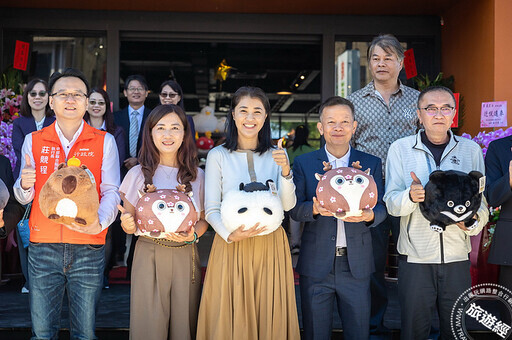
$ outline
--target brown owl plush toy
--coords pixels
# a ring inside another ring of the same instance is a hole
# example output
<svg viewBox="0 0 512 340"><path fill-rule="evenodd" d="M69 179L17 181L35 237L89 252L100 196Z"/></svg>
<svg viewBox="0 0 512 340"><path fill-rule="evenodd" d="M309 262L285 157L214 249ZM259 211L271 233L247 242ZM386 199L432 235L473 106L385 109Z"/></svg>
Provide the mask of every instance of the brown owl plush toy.
<svg viewBox="0 0 512 340"><path fill-rule="evenodd" d="M165 238L165 233L188 233L198 220L198 214L195 203L192 197L192 192L185 193L183 186L176 189L156 189L153 185L148 185L148 189L146 193L141 195L136 205L135 220L137 226L140 232L144 235L156 238Z"/></svg>
<svg viewBox="0 0 512 340"><path fill-rule="evenodd" d="M361 215L363 209L373 209L377 203L378 195L376 183L370 173L370 168L364 172L353 167L342 167L334 169L328 167L323 170L328 170L324 175L314 174L319 181L316 191L316 196L320 204L326 209L333 213L334 217L338 213L345 213L345 216L357 216Z"/></svg>

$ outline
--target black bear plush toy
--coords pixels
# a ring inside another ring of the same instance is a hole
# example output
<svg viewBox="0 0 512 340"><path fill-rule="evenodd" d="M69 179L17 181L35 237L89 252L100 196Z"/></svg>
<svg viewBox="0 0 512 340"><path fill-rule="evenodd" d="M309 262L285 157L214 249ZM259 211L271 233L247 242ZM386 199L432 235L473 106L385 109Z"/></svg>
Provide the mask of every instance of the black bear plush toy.
<svg viewBox="0 0 512 340"><path fill-rule="evenodd" d="M485 178L479 171L473 171L468 174L456 170L442 171L437 170L431 173L429 177L429 181L425 186L425 201L420 203L420 209L423 215L430 223L430 228L435 231L440 233L444 231L447 225L463 222L468 230L474 229L477 225L477 221L474 217L480 206L482 198L482 192L485 185Z"/></svg>

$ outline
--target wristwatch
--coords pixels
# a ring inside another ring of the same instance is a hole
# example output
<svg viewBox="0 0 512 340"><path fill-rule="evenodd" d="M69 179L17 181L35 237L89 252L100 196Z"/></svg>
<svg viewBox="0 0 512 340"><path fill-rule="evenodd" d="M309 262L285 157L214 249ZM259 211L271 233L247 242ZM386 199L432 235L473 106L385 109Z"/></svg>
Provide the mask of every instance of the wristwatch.
<svg viewBox="0 0 512 340"><path fill-rule="evenodd" d="M283 176L281 175L284 179L289 180L293 178L293 173L291 169L289 173L287 176Z"/></svg>

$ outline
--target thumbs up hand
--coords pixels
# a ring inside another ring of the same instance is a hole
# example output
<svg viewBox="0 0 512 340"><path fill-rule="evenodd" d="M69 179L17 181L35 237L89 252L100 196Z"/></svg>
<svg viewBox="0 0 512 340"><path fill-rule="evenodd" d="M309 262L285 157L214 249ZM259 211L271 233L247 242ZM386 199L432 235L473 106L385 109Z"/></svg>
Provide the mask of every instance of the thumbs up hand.
<svg viewBox="0 0 512 340"><path fill-rule="evenodd" d="M283 144L284 138L278 139L277 150L273 150L272 155L273 158L276 164L279 165L282 169L281 174L285 177L289 175L290 173L290 166L288 158L285 149L283 148Z"/></svg>
<svg viewBox="0 0 512 340"><path fill-rule="evenodd" d="M36 172L34 167L31 163L30 155L26 154L25 155L25 165L21 172L21 185L22 189L27 190L33 187L35 183L36 179Z"/></svg>
<svg viewBox="0 0 512 340"><path fill-rule="evenodd" d="M127 234L131 234L135 233L136 229L136 227L133 215L129 212L122 206L119 203L117 206L119 210L121 213L120 219L121 221L121 225L123 229Z"/></svg>
<svg viewBox="0 0 512 340"><path fill-rule="evenodd" d="M409 196L412 202L416 203L423 202L425 199L425 191L423 186L421 182L414 172L410 173L412 180L412 182L410 188Z"/></svg>

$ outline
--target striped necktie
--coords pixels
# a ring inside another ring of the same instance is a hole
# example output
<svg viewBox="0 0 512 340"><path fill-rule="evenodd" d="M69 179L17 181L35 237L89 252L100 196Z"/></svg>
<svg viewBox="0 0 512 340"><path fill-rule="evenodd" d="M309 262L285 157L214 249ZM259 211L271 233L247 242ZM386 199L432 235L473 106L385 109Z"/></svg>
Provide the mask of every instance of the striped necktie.
<svg viewBox="0 0 512 340"><path fill-rule="evenodd" d="M129 135L129 146L130 156L132 157L136 157L137 155L137 144L139 132L138 121L138 111L133 111L131 114L130 124Z"/></svg>

